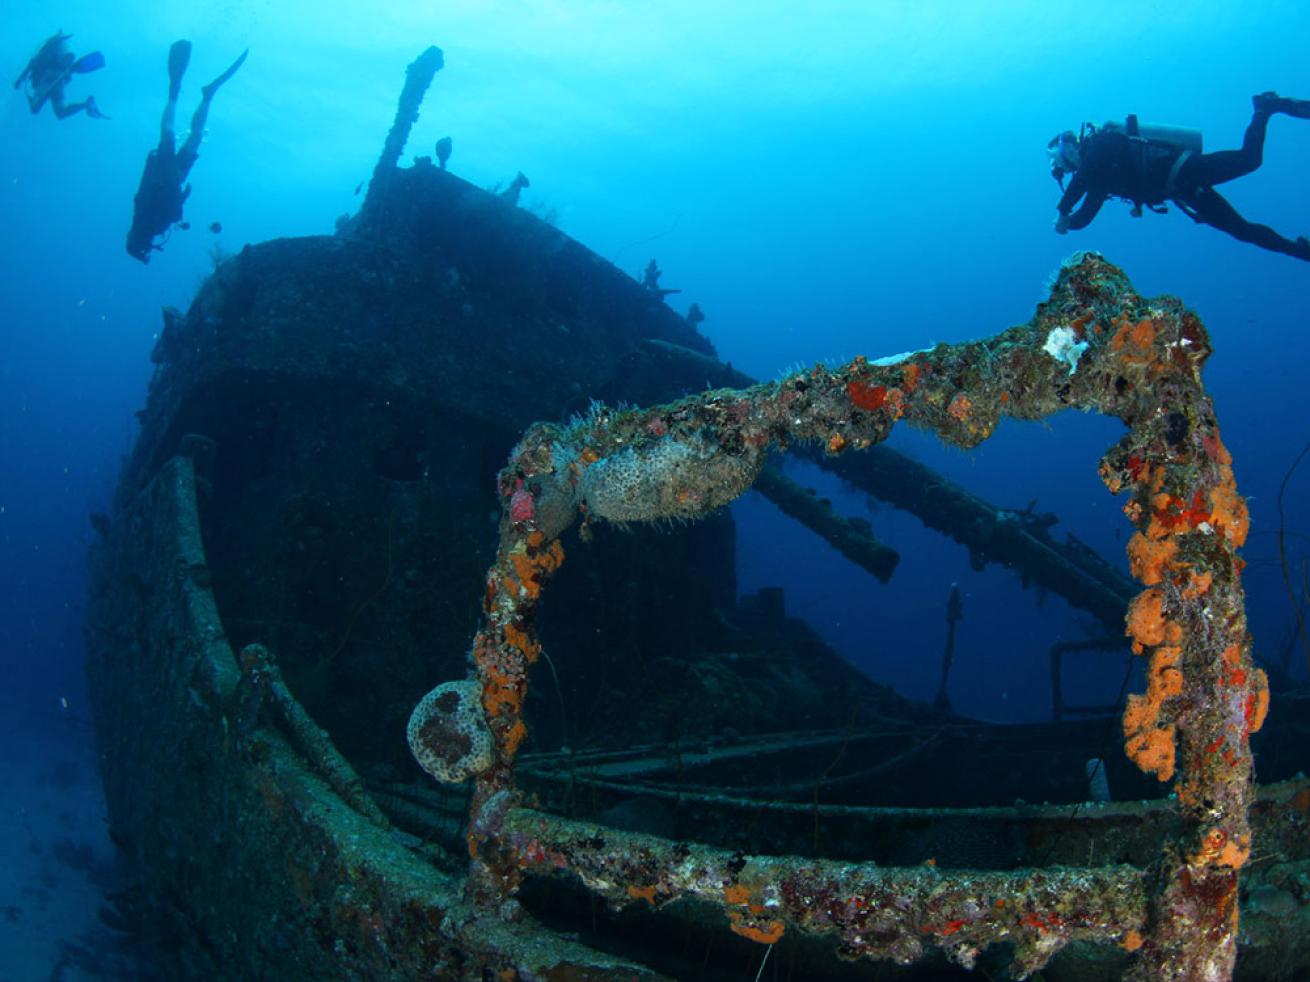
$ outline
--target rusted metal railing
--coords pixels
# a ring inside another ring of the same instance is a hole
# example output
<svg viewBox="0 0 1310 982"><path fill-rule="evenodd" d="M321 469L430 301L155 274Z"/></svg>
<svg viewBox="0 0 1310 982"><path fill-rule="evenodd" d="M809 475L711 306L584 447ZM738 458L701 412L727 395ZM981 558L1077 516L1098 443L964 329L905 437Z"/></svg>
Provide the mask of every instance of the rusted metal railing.
<svg viewBox="0 0 1310 982"><path fill-rule="evenodd" d="M1239 871L1250 854L1251 736L1269 706L1266 679L1251 663L1238 556L1249 522L1200 372L1211 346L1199 320L1175 300L1140 298L1120 270L1089 253L1067 263L1031 322L989 338L871 362L862 358L745 389L709 391L673 404L640 410L597 410L570 426L534 425L499 476L503 513L497 559L486 577L483 626L473 642L471 673L481 692L481 716L453 697L444 701L459 718L427 715L410 728L417 751L455 762L489 728L494 751L468 770L478 774L467 834L471 863L466 896L484 909L501 909L528 870L571 872L606 898L660 904L688 894L719 903L736 933L769 944L788 931L838 934L847 954L911 961L932 944L966 966L991 941L1013 941L1018 972L1034 972L1071 939L1110 941L1138 954L1138 971L1151 978L1231 978L1236 954ZM1175 784L1182 831L1167 842L1155 867L1056 868L997 873L958 870L877 868L793 857L756 857L606 830L523 809L515 791L513 762L526 731L521 713L531 667L541 653L532 618L544 587L564 558L559 536L574 523L696 519L749 489L769 451L802 441L821 444L832 455L877 445L899 420L933 431L950 444L972 448L990 435L1003 416L1034 420L1070 407L1120 417L1129 431L1100 461L1100 475L1111 492L1127 496L1124 512L1136 530L1128 546L1129 566L1144 588L1128 608L1127 633L1137 653L1148 659L1146 692L1130 696L1123 719L1126 754L1145 771Z"/></svg>

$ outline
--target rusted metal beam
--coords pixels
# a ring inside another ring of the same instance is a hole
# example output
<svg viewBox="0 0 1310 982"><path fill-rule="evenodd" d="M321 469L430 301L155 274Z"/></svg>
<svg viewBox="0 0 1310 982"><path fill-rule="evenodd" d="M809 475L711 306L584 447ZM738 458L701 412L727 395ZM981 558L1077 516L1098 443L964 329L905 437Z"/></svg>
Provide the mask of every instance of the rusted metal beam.
<svg viewBox="0 0 1310 982"><path fill-rule="evenodd" d="M1064 542L1056 541L1047 525L1024 513L1000 508L953 482L923 464L887 446L878 445L866 453L828 457L820 447L798 447L797 455L810 459L848 483L916 517L927 526L966 547L973 567L980 570L993 563L1018 575L1023 583L1056 593L1074 607L1087 611L1105 625L1121 624L1126 607L1134 592L1133 582L1069 533Z"/></svg>
<svg viewBox="0 0 1310 982"><path fill-rule="evenodd" d="M860 519L845 518L834 511L829 503L803 488L776 468L764 466L752 487L763 495L786 515L796 520L826 541L843 556L886 584L900 559L898 553L875 538L869 524Z"/></svg>

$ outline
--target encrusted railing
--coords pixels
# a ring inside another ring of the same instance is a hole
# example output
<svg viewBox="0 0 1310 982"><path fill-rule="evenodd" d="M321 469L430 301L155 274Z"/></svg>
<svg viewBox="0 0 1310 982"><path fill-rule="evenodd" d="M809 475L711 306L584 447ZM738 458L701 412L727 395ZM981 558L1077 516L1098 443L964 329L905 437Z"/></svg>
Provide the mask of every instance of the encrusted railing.
<svg viewBox="0 0 1310 982"><path fill-rule="evenodd" d="M502 909L527 871L570 872L607 899L661 904L689 894L721 905L736 933L767 944L792 931L837 935L845 954L912 962L931 944L966 966L990 942L1013 942L1018 973L1032 973L1072 939L1116 943L1137 954L1138 970L1148 978L1229 979L1236 956L1239 871L1250 855L1251 733L1260 727L1268 705L1267 680L1251 663L1238 556L1249 522L1199 371L1211 349L1201 322L1174 299L1143 300L1118 269L1090 253L1068 262L1031 322L987 339L835 368L821 367L749 389L709 391L673 404L640 410L598 410L569 427L539 424L527 432L499 477L503 513L497 559L486 577L483 625L473 642L471 678L439 687L416 709L409 736L419 762L445 780L477 779L467 834L471 863L466 896L484 909ZM801 441L820 443L833 455L877 445L902 418L960 447L973 447L990 435L1003 415L1034 420L1071 407L1120 417L1129 431L1100 461L1100 474L1136 530L1128 546L1129 566L1144 588L1130 605L1126 629L1135 651L1148 659L1146 692L1130 696L1123 718L1126 754L1145 771L1174 784L1182 823L1152 870L1120 866L988 872L931 868L893 869L793 857L747 856L564 820L521 807L514 787L514 758L526 732L522 712L530 668L541 653L532 620L543 589L564 558L559 536L576 521L633 522L699 518L749 489L770 450Z"/></svg>

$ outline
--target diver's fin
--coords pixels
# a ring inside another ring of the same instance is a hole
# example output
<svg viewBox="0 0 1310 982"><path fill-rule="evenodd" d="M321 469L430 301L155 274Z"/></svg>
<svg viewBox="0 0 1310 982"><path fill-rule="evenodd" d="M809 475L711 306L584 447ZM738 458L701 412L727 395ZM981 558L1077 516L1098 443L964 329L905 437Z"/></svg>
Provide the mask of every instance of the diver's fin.
<svg viewBox="0 0 1310 982"><path fill-rule="evenodd" d="M169 51L168 67L170 80L169 95L170 101L176 101L180 90L181 81L189 63L192 46L189 40L184 39L174 42Z"/></svg>
<svg viewBox="0 0 1310 982"><path fill-rule="evenodd" d="M1297 118L1310 119L1310 100L1304 100L1280 96L1275 92L1269 91L1255 95L1252 100L1255 111L1273 114L1280 113Z"/></svg>
<svg viewBox="0 0 1310 982"><path fill-rule="evenodd" d="M85 111L88 116L95 119L106 120L111 119L101 111L93 95L87 97L85 105Z"/></svg>
<svg viewBox="0 0 1310 982"><path fill-rule="evenodd" d="M1291 98L1283 98L1279 110L1285 114L1296 118L1305 119L1310 119L1310 100L1297 99Z"/></svg>
<svg viewBox="0 0 1310 982"><path fill-rule="evenodd" d="M71 72L79 74L84 74L93 72L105 66L105 59L102 53L98 51L94 51L79 58L71 67Z"/></svg>
<svg viewBox="0 0 1310 982"><path fill-rule="evenodd" d="M242 65L248 56L247 48L224 72L210 83L202 88L203 97L207 99L212 97L213 93L222 85L232 77Z"/></svg>

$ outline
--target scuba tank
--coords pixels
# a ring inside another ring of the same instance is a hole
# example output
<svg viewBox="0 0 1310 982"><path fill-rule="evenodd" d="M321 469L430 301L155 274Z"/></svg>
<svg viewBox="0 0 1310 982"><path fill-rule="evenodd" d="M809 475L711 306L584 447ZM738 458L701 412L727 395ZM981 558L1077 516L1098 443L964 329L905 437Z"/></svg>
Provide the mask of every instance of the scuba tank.
<svg viewBox="0 0 1310 982"><path fill-rule="evenodd" d="M1129 114L1123 122L1111 121L1104 125L1102 132L1122 132L1131 138L1140 139L1149 143L1163 144L1173 148L1199 154L1203 152L1203 136L1200 130L1174 126L1140 123L1136 114Z"/></svg>

